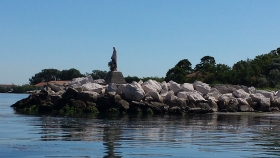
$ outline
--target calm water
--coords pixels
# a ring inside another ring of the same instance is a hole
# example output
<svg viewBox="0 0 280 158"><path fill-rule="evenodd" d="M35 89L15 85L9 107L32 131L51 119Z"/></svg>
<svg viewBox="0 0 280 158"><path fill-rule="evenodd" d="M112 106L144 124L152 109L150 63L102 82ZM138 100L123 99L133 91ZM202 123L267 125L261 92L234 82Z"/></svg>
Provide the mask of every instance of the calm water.
<svg viewBox="0 0 280 158"><path fill-rule="evenodd" d="M110 118L101 116L77 118L45 116L35 116L16 114L10 105L28 95L24 94L0 94L0 157L46 157L44 158L72 157L84 158L95 157L99 158L106 157L133 157L137 158L142 157L211 157L215 158L220 157L280 157L280 115L274 114L215 114L184 116L154 116L150 117L140 116L129 116Z"/></svg>

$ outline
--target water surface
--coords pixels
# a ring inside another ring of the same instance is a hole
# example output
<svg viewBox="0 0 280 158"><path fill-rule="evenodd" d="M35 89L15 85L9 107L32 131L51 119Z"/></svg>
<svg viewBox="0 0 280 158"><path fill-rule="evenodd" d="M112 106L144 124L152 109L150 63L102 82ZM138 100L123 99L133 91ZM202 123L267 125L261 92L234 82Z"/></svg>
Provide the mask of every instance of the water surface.
<svg viewBox="0 0 280 158"><path fill-rule="evenodd" d="M280 148L279 144L280 140L280 118L278 114L248 113L223 113L199 115L179 116L169 116L165 115L155 116L133 116L111 117L99 115L95 116L70 117L62 116L39 116L18 114L9 106L18 100L29 96L25 94L0 94L0 157L39 157L44 158L71 157L85 158L86 157L111 157L133 157L137 158L144 157L219 157L280 157Z"/></svg>

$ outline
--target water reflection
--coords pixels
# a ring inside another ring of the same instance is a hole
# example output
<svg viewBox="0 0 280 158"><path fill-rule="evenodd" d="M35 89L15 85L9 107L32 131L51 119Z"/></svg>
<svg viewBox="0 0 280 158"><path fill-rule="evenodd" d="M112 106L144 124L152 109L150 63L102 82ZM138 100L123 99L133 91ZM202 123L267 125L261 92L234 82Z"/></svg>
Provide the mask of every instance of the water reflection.
<svg viewBox="0 0 280 158"><path fill-rule="evenodd" d="M233 114L222 113L218 114L195 115L181 116L170 116L164 115L149 117L128 116L113 118L109 118L100 116L89 118L48 117L35 117L33 121L29 122L29 125L34 126L37 135L40 135L40 141L72 141L95 142L102 142L104 150L104 158L139 156L161 157L180 156L180 154L192 153L195 147L197 151L192 154L203 153L220 153L225 155L229 152L238 156L270 157L275 156L280 156L279 144L280 144L279 133L280 117L277 115L251 114L241 113L243 114ZM167 152L171 149L180 151L177 153L173 153ZM160 151L153 151L158 148Z"/></svg>

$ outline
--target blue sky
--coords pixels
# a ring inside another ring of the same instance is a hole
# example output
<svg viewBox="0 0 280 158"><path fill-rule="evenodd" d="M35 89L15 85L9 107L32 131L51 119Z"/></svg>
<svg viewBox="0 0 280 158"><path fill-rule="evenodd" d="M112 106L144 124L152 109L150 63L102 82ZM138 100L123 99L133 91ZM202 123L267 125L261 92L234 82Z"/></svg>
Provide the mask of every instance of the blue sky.
<svg viewBox="0 0 280 158"><path fill-rule="evenodd" d="M118 52L118 70L122 72L124 76L133 76L144 77L153 76L164 77L167 71L182 59L188 59L194 66L199 63L201 58L207 55L213 56L216 62L230 66L241 60L252 59L258 55L265 54L276 48L280 47L280 23L279 0L175 0L143 0L139 1L121 0L51 0L47 1L39 0L0 0L0 84L16 84L20 85L29 83L28 79L43 69L52 68L61 70L76 68L82 73L90 72L94 70L109 70L107 64L110 60L113 51L112 47L115 46Z"/></svg>

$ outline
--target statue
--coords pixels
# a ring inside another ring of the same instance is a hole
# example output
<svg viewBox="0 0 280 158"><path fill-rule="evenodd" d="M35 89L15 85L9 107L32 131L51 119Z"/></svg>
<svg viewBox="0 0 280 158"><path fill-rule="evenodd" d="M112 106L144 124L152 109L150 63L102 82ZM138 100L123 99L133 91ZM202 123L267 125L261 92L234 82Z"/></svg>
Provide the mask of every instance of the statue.
<svg viewBox="0 0 280 158"><path fill-rule="evenodd" d="M122 84L126 84L126 82L123 76L122 72L118 71L117 70L117 52L115 47L113 47L113 53L111 57L111 61L108 63L108 67L109 66L111 71L108 72L105 78L105 81L108 85L109 83Z"/></svg>
<svg viewBox="0 0 280 158"><path fill-rule="evenodd" d="M108 67L109 66L111 71L117 71L117 52L115 47L113 47L113 53L111 59L112 60L108 63Z"/></svg>

